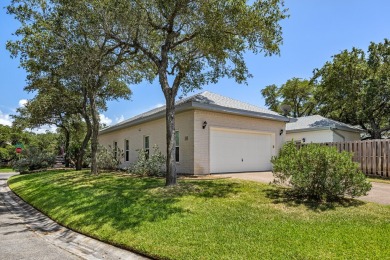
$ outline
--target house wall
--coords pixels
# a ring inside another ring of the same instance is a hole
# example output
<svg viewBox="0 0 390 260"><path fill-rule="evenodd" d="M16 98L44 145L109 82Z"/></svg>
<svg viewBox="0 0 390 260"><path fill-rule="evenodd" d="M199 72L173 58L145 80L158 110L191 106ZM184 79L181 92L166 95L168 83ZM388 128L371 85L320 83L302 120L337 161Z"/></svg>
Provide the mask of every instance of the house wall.
<svg viewBox="0 0 390 260"><path fill-rule="evenodd" d="M306 131L295 133L287 133L286 136L286 141L292 141L290 140L298 141L302 141L303 138L305 138L305 143L316 143L329 142L333 142L333 137L334 139L333 132L330 130L318 130L314 131Z"/></svg>
<svg viewBox="0 0 390 260"><path fill-rule="evenodd" d="M209 149L210 127L216 127L251 130L273 133L275 137L275 141L274 154L276 155L284 142L285 134L285 122L281 122L273 120L262 119L222 113L198 110L195 110L194 119L194 141L195 139L194 148L194 175L210 174L210 164L209 157L210 159ZM203 130L202 125L205 120L207 123L207 127ZM283 129L283 134L279 135L281 129Z"/></svg>
<svg viewBox="0 0 390 260"><path fill-rule="evenodd" d="M314 131L305 131L294 133L287 133L286 136L286 141L291 141L292 139L296 141L301 141L304 137L305 139L305 143L317 143L332 142L336 142L351 141L360 140L360 133L351 132L347 131L339 130L335 130L335 132L331 130L316 130ZM340 135L344 136L345 140L340 136Z"/></svg>
<svg viewBox="0 0 390 260"><path fill-rule="evenodd" d="M346 131L340 130L335 130L333 134L334 137L333 138L334 142L354 141L358 141L361 140L360 135L360 133ZM344 139L340 136L338 136L341 135L345 138ZM340 134L338 135L336 134Z"/></svg>
<svg viewBox="0 0 390 260"><path fill-rule="evenodd" d="M165 118L161 118L134 126L107 133L99 134L99 143L107 148L109 146L113 147L114 141L118 142L118 146L121 150L125 150L125 139L129 140L130 152L129 157L129 161L125 162L123 157L121 160L123 166L127 166L137 161L138 155L138 150L143 149L144 141L144 136L149 136L150 148L150 152L152 155L154 145L158 145L160 151L166 156L166 127ZM194 159L193 155L194 148L193 144L194 136L193 132L194 116L194 111L187 111L182 113L178 113L176 116L176 128L179 132L180 144L179 149L180 161L177 165L177 173L192 174L193 172Z"/></svg>

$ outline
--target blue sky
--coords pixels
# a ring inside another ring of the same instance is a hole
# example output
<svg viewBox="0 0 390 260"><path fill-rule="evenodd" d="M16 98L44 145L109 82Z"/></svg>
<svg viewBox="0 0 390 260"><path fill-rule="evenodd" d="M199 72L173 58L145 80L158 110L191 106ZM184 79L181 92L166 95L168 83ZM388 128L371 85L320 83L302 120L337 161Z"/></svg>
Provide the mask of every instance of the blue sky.
<svg viewBox="0 0 390 260"><path fill-rule="evenodd" d="M240 85L231 79L222 79L216 84L205 86L202 90L207 90L259 106L264 108L264 100L259 91L266 86L272 84L280 85L292 77L307 78L311 77L313 69L320 67L334 55L345 49L356 47L366 50L370 42L381 42L385 38L390 38L390 0L285 0L285 7L289 8L290 18L285 20L281 23L283 30L283 43L280 56L265 57L261 55L246 54L246 60L249 70L254 77L248 80L248 85ZM18 22L11 16L7 15L4 7L11 1L3 0L0 5L0 114L0 124L10 124L9 114L14 114L17 107L23 104L24 100L34 97L24 91L26 73L18 67L19 63L18 59L11 59L5 45L7 40L14 39L12 34L19 26ZM129 86L133 92L131 101L108 102L108 110L103 112L102 118L104 122L114 124L119 121L164 104L165 100L160 87L157 82L153 84L142 84ZM197 91L191 94L201 92Z"/></svg>

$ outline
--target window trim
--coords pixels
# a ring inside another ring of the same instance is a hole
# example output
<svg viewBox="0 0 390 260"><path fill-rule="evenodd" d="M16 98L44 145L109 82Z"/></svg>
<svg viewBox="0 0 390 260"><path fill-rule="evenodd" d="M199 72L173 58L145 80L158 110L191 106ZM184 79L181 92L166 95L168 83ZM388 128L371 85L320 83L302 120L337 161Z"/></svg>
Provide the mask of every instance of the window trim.
<svg viewBox="0 0 390 260"><path fill-rule="evenodd" d="M144 137L143 135L143 148L145 152L146 156L146 159L149 159L150 151L150 137L149 135L145 135ZM146 147L146 139L148 140L147 145L148 143L148 147Z"/></svg>
<svg viewBox="0 0 390 260"><path fill-rule="evenodd" d="M125 139L124 143L125 157L126 158L124 158L127 163L130 159L130 149L129 140L127 139Z"/></svg>
<svg viewBox="0 0 390 260"><path fill-rule="evenodd" d="M118 142L116 141L113 142L114 157L116 159L118 159Z"/></svg>
<svg viewBox="0 0 390 260"><path fill-rule="evenodd" d="M178 163L180 162L180 132L179 130L175 130L175 162ZM179 142L176 142L177 141Z"/></svg>

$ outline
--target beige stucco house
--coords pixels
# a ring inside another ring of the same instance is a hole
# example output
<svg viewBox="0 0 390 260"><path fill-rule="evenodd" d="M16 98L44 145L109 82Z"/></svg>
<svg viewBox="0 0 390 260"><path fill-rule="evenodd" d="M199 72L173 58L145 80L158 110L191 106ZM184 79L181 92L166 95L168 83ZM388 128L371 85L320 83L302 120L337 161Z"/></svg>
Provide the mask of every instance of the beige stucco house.
<svg viewBox="0 0 390 260"><path fill-rule="evenodd" d="M361 135L364 131L362 129L334 120L323 117L319 115L310 116L302 117L296 119L291 122L286 124L286 141L290 141L293 140L297 142L306 143L313 143L336 142L356 141L361 140Z"/></svg>
<svg viewBox="0 0 390 260"><path fill-rule="evenodd" d="M285 127L288 119L272 111L242 102L207 91L178 101L176 105L176 152L177 172L181 174L193 174L197 175L227 172L264 171L271 170L272 166L270 161L271 157L277 154L285 139ZM105 146L117 147L124 150L123 166L136 162L138 154L137 150L142 149L152 152L152 146L157 145L164 154L166 147L165 112L165 107L159 107L102 130L99 135L99 143Z"/></svg>

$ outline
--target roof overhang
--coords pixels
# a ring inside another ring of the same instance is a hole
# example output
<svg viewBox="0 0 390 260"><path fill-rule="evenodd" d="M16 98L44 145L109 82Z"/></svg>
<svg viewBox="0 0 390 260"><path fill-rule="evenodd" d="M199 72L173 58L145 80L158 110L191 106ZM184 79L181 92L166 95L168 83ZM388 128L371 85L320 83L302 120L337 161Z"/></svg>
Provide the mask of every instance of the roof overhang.
<svg viewBox="0 0 390 260"><path fill-rule="evenodd" d="M225 107L220 106L211 104L207 104L196 102L192 102L191 105L193 109L205 110L208 111L225 113L250 117L256 118L267 119L277 121L285 122L289 122L289 118L279 115L275 115L264 113L245 110Z"/></svg>
<svg viewBox="0 0 390 260"><path fill-rule="evenodd" d="M274 115L270 114L239 109L230 108L216 105L212 104L207 104L193 101L181 104L176 107L176 113L186 112L185 111L198 109L201 110L216 112L224 113L243 116L255 118L272 120L276 121L285 122L289 122L289 118L279 115ZM139 118L135 119L131 121L120 124L115 125L101 130L98 134L104 134L144 123L155 120L165 117L165 108L164 110L157 112L154 114Z"/></svg>

